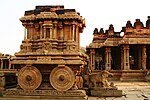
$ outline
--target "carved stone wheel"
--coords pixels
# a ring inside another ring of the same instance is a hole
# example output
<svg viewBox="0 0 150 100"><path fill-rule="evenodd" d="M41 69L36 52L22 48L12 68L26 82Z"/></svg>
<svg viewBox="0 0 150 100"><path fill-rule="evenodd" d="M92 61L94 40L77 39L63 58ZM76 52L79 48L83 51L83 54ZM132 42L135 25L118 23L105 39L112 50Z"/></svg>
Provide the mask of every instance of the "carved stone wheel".
<svg viewBox="0 0 150 100"><path fill-rule="evenodd" d="M21 69L18 74L18 83L22 89L27 90L33 90L37 89L40 85L42 80L42 76L40 72L36 67L30 66L26 66L22 68Z"/></svg>
<svg viewBox="0 0 150 100"><path fill-rule="evenodd" d="M50 75L50 82L53 88L59 91L66 91L70 89L74 84L75 80L75 76L74 73L71 68L64 66L66 67L55 67L52 71Z"/></svg>

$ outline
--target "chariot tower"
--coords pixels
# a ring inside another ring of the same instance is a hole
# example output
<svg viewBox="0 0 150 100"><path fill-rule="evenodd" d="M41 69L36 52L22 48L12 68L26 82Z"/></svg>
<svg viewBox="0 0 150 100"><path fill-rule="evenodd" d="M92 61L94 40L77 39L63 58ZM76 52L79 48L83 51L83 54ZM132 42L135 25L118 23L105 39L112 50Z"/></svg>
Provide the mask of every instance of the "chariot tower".
<svg viewBox="0 0 150 100"><path fill-rule="evenodd" d="M84 67L85 63L85 57L84 55L80 53L80 33L82 33L85 26L85 21L75 9L65 9L64 6L58 5L54 6L38 6L33 10L25 11L25 12L24 16L19 19L24 27L24 39L20 47L20 51L16 53L15 54L16 57L12 59L11 64L11 66L17 69L18 69L18 75L17 79L18 81L18 85L24 90L47 89L55 89L59 91L66 91L70 89L74 85L75 79L75 73L80 70L81 67Z"/></svg>

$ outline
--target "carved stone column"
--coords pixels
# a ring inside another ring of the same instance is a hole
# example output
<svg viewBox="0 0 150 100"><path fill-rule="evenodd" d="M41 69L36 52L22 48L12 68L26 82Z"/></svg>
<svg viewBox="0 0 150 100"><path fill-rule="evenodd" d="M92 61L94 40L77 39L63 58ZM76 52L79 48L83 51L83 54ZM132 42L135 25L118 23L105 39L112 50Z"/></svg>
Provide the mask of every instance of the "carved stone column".
<svg viewBox="0 0 150 100"><path fill-rule="evenodd" d="M28 39L27 38L27 30L28 29L24 28L24 40Z"/></svg>
<svg viewBox="0 0 150 100"><path fill-rule="evenodd" d="M124 68L124 51L122 47L121 49L121 70L125 69Z"/></svg>
<svg viewBox="0 0 150 100"><path fill-rule="evenodd" d="M146 57L147 59L146 50L146 46L144 46L146 45L142 46L142 69L145 70L146 68Z"/></svg>
<svg viewBox="0 0 150 100"><path fill-rule="evenodd" d="M123 70L129 70L130 69L129 58L129 45L123 45L123 64L124 62L123 66Z"/></svg>
<svg viewBox="0 0 150 100"><path fill-rule="evenodd" d="M140 45L138 48L138 69L142 69L142 49Z"/></svg>
<svg viewBox="0 0 150 100"><path fill-rule="evenodd" d="M91 49L90 52L90 61L91 69L94 70L95 70L95 49Z"/></svg>
<svg viewBox="0 0 150 100"><path fill-rule="evenodd" d="M111 59L112 61L111 54L111 48L110 47L106 47L105 50L105 56L106 60L105 69L107 70L111 70Z"/></svg>
<svg viewBox="0 0 150 100"><path fill-rule="evenodd" d="M126 69L129 70L130 69L129 56L129 45L127 45L126 48Z"/></svg>

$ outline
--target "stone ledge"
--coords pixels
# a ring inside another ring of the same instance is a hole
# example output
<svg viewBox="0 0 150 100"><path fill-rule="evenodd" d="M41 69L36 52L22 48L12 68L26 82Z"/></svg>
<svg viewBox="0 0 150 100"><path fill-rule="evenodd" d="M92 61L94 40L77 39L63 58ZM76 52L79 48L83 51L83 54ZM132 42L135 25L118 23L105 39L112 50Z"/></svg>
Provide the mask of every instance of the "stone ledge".
<svg viewBox="0 0 150 100"><path fill-rule="evenodd" d="M1 98L6 99L7 97L7 99L11 98L9 99L14 99L12 98L19 100L21 98L25 98L25 100L27 99L27 100L32 98L33 99L49 99L56 100L54 99L59 100L57 99L66 100L87 100L87 96L85 91L83 90L71 90L65 91L49 90L27 90L29 91L21 90L5 90L7 91L3 91L3 97Z"/></svg>

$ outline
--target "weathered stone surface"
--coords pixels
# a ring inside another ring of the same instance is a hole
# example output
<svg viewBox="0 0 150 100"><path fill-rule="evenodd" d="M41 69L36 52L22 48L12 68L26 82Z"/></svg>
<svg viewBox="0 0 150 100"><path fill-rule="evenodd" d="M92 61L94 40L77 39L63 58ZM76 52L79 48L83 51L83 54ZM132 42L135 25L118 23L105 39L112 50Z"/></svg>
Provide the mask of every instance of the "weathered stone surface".
<svg viewBox="0 0 150 100"><path fill-rule="evenodd" d="M56 100L54 99L59 99L64 100L62 99L66 100L64 99L68 100L72 99L73 100L87 100L87 96L85 91L83 90L71 90L65 91L49 90L25 90L27 91L21 90L8 90L4 91L3 99L4 98L18 98L16 99L22 98L31 99L29 98L38 99L51 99Z"/></svg>
<svg viewBox="0 0 150 100"><path fill-rule="evenodd" d="M100 90L91 90L91 94L92 96L96 96L109 97L113 97L122 96L122 90L113 90L105 89L107 90L103 89L98 89Z"/></svg>

